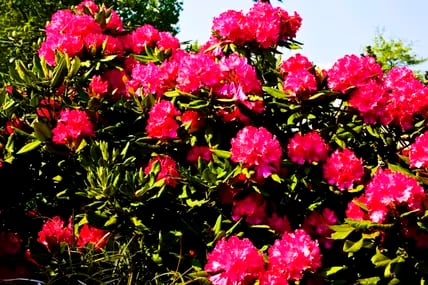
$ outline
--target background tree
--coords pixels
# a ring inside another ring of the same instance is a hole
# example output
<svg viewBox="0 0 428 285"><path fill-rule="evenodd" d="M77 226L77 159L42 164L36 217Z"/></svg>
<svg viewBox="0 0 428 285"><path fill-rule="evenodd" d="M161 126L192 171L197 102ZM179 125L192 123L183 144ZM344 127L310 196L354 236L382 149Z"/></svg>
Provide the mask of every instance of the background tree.
<svg viewBox="0 0 428 285"><path fill-rule="evenodd" d="M1 11L0 14L0 25L3 27L0 30L0 82L4 80L4 76L8 71L8 67L17 59L21 59L25 62L29 62L32 58L39 45L39 41L43 36L43 30L45 25L55 11L79 4L82 1L76 0L62 0L58 1L50 0L0 0ZM107 6L114 8L119 14L128 28L132 28L145 23L150 24L163 31L169 31L174 34L178 33L178 23L180 11L182 10L182 1L178 0L120 0L116 1L112 0L104 1Z"/></svg>
<svg viewBox="0 0 428 285"><path fill-rule="evenodd" d="M376 60L382 67L383 71L388 71L395 66L406 66L413 67L427 61L427 58L421 58L414 53L413 49L412 44L406 44L403 40L399 39L386 39L382 33L378 33L374 38L371 45L366 46L366 53L376 58Z"/></svg>

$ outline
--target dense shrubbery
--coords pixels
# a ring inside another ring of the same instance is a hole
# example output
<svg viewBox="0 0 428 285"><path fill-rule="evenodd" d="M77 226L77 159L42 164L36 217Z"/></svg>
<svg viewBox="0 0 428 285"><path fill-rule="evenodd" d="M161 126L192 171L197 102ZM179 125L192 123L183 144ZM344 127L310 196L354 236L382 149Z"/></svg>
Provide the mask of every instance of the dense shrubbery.
<svg viewBox="0 0 428 285"><path fill-rule="evenodd" d="M424 284L428 271L427 258L426 169L428 165L426 125L428 89L405 67L395 67L385 74L375 59L367 56L348 55L341 58L328 70L320 69L302 54L280 54L279 47L298 48L300 44L294 39L303 19L296 13L290 14L281 8L258 2L248 12L228 11L214 18L212 39L201 46L180 47L178 39L147 24L132 31L124 31L120 17L111 9L86 1L72 9L56 11L46 29L46 38L32 64L18 63L1 95L1 119L4 126L1 136L3 196L0 202L0 276L11 279L21 277L57 284L213 284L395 284Z"/></svg>

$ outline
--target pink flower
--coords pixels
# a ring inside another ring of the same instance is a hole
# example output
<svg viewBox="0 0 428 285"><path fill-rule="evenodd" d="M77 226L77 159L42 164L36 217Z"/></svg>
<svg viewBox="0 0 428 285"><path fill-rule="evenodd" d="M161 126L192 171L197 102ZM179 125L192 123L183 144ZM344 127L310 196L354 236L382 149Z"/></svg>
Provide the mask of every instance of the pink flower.
<svg viewBox="0 0 428 285"><path fill-rule="evenodd" d="M258 128L251 126L246 126L237 133L236 137L231 140L231 161L241 163L246 167L254 167L257 173L257 176L266 178L279 170L282 153L282 149L276 137L263 127Z"/></svg>
<svg viewBox="0 0 428 285"><path fill-rule="evenodd" d="M383 111L384 115L379 117L381 122L386 125L392 123L400 126L404 131L413 127L413 118L415 114L420 114L427 108L428 104L426 99L428 95L428 90L423 83L418 80L411 69L407 67L399 67L397 66L390 70L384 79L385 93L385 100L387 103Z"/></svg>
<svg viewBox="0 0 428 285"><path fill-rule="evenodd" d="M108 90L108 81L104 81L101 77L100 75L97 75L93 76L89 85L89 94L92 98L93 97L100 99Z"/></svg>
<svg viewBox="0 0 428 285"><path fill-rule="evenodd" d="M364 204L363 199L355 199L355 198L350 202L348 203L347 208L345 213L347 218L355 220L367 220L368 218L368 216L366 212L364 212L362 208L358 205L359 203Z"/></svg>
<svg viewBox="0 0 428 285"><path fill-rule="evenodd" d="M177 83L177 87L182 91L190 93L204 87L211 88L217 85L222 78L222 73L219 66L212 57L207 54L201 53L195 53L179 52L181 53L176 53L172 59L178 63Z"/></svg>
<svg viewBox="0 0 428 285"><path fill-rule="evenodd" d="M411 167L420 168L427 168L428 166L428 132L425 132L425 133L421 135L416 138L414 143L410 146L409 156L410 164Z"/></svg>
<svg viewBox="0 0 428 285"><path fill-rule="evenodd" d="M270 3L256 2L246 15L245 28L247 31L251 31L254 35L254 38L259 45L264 48L276 47L279 40L281 29L281 18L279 13L277 9L273 7Z"/></svg>
<svg viewBox="0 0 428 285"><path fill-rule="evenodd" d="M77 241L77 246L81 248L86 246L88 244L93 244L96 250L99 250L105 246L108 240L109 233L106 231L87 224L84 224L80 230L79 231L79 237Z"/></svg>
<svg viewBox="0 0 428 285"><path fill-rule="evenodd" d="M209 279L213 285L228 285L235 284L248 285L253 283L264 269L264 263L263 256L252 243L248 238L240 239L236 236L232 236L227 240L224 238L217 242L213 251L208 254L207 259L207 263L204 269L210 274Z"/></svg>
<svg viewBox="0 0 428 285"><path fill-rule="evenodd" d="M182 114L181 119L182 123L185 125L188 132L191 133L197 132L199 130L204 126L205 120L203 116L199 112L192 110L187 110Z"/></svg>
<svg viewBox="0 0 428 285"><path fill-rule="evenodd" d="M178 184L176 180L180 177L176 164L176 161L167 155L159 155L152 158L148 163L148 164L144 170L144 172L146 175L150 174L154 170L153 167L155 163L159 163L160 167L157 173L155 173L156 177L156 181L163 179L165 179L165 185L168 185L174 187Z"/></svg>
<svg viewBox="0 0 428 285"><path fill-rule="evenodd" d="M112 31L116 31L120 32L123 31L123 24L122 20L116 11L112 9L108 9L109 13L110 11L110 15L106 20L106 24L105 28Z"/></svg>
<svg viewBox="0 0 428 285"><path fill-rule="evenodd" d="M283 82L283 86L284 92L288 93L295 97L300 97L304 98L308 97L313 94L314 94L317 89L317 84L315 76L307 70L301 70L288 73Z"/></svg>
<svg viewBox="0 0 428 285"><path fill-rule="evenodd" d="M81 13L85 13L86 10L90 12L92 15L96 14L99 10L99 6L91 0L85 0L76 6L76 10Z"/></svg>
<svg viewBox="0 0 428 285"><path fill-rule="evenodd" d="M356 157L356 155L349 149L346 148L341 151L337 150L333 153L332 153L323 166L323 173L324 177L330 185L335 185L341 190L347 190L353 187L354 182L360 181L364 174L364 168L362 164L362 160Z"/></svg>
<svg viewBox="0 0 428 285"><path fill-rule="evenodd" d="M260 277L260 285L270 285L287 284L286 280L299 281L303 276L304 271L314 271L321 266L321 255L317 240L313 241L307 233L303 229L299 229L291 233L285 232L281 239L275 241L275 243L268 249L268 270Z"/></svg>
<svg viewBox="0 0 428 285"><path fill-rule="evenodd" d="M67 144L73 149L78 146L82 138L89 136L95 136L94 127L85 111L74 109L65 109L60 112L60 118L57 123L56 127L52 131L53 135L52 140L54 143L61 144Z"/></svg>
<svg viewBox="0 0 428 285"><path fill-rule="evenodd" d="M161 139L172 139L177 138L177 131L179 127L175 117L180 115L180 113L172 103L171 101L161 100L153 106L149 113L149 117L147 121L146 131L147 131L149 137Z"/></svg>
<svg viewBox="0 0 428 285"><path fill-rule="evenodd" d="M139 54L143 52L145 52L145 46L152 47L156 44L156 42L160 39L159 32L156 28L149 24L146 24L140 27L139 27L135 30L134 30L129 38L132 52Z"/></svg>
<svg viewBox="0 0 428 285"><path fill-rule="evenodd" d="M44 244L48 250L52 251L56 248L63 242L71 246L73 243L74 238L73 235L73 230L71 220L71 218L67 226L64 225L64 221L58 216L54 216L53 218L45 222L42 228L40 232L39 230L37 242Z"/></svg>
<svg viewBox="0 0 428 285"><path fill-rule="evenodd" d="M331 248L333 241L330 236L333 231L328 227L337 223L338 221L336 214L330 208L325 208L322 213L314 211L304 220L302 227L305 231L313 237L318 239L321 244L326 248Z"/></svg>
<svg viewBox="0 0 428 285"><path fill-rule="evenodd" d="M293 56L290 57L286 60L282 62L280 67L280 71L282 74L286 74L292 72L296 72L302 70L307 70L307 71L313 67L313 63L309 61L309 59L305 56L298 53Z"/></svg>
<svg viewBox="0 0 428 285"><path fill-rule="evenodd" d="M382 223L385 219L388 213L398 205L405 205L410 210L420 210L422 206L422 202L425 196L424 189L418 183L416 179L408 176L400 172L387 169L378 168L371 181L365 188L365 192L358 200L367 207L369 220L378 223ZM361 216L356 210L355 206L350 205L351 208L348 208L347 213L351 214L357 217Z"/></svg>
<svg viewBox="0 0 428 285"><path fill-rule="evenodd" d="M167 32L159 32L159 39L157 42L157 47L161 50L166 50L164 51L170 50L173 52L178 49L180 48L180 42L178 38L174 37L171 33Z"/></svg>
<svg viewBox="0 0 428 285"><path fill-rule="evenodd" d="M192 147L188 153L186 159L187 161L193 163L197 163L200 158L203 161L208 162L212 160L212 152L209 146L196 146L196 145Z"/></svg>
<svg viewBox="0 0 428 285"><path fill-rule="evenodd" d="M269 217L267 219L267 223L270 227L272 229L278 233L282 233L291 231L291 226L288 217L284 215L285 216L280 216L276 213L274 213Z"/></svg>
<svg viewBox="0 0 428 285"><path fill-rule="evenodd" d="M223 75L221 82L215 89L215 92L224 98L234 98L243 101L247 99L247 95L252 94L260 94L262 89L261 86L261 81L257 77L256 70L252 65L248 64L247 59L242 57L235 53L234 53L226 57L224 57L220 60L219 65Z"/></svg>
<svg viewBox="0 0 428 285"><path fill-rule="evenodd" d="M346 92L348 88L361 86L372 80L381 80L383 76L383 73L380 65L376 62L374 58L367 56L346 55L338 60L327 72L328 74L328 85L332 90L344 93Z"/></svg>
<svg viewBox="0 0 428 285"><path fill-rule="evenodd" d="M288 147L288 155L292 162L302 165L306 162L309 163L322 161L327 159L329 147L320 135L316 131L312 131L303 135L298 133L293 136L290 140Z"/></svg>
<svg viewBox="0 0 428 285"><path fill-rule="evenodd" d="M213 18L213 23L212 30L214 34L218 36L222 39L227 39L239 45L241 45L246 42L252 39L243 31L243 27L244 15L241 11L229 10L222 13L217 17Z"/></svg>
<svg viewBox="0 0 428 285"><path fill-rule="evenodd" d="M266 218L266 202L261 194L256 192L252 192L244 198L240 200L233 200L232 216L232 220L236 221L244 217L247 223L252 225L256 225L260 224L264 222Z"/></svg>

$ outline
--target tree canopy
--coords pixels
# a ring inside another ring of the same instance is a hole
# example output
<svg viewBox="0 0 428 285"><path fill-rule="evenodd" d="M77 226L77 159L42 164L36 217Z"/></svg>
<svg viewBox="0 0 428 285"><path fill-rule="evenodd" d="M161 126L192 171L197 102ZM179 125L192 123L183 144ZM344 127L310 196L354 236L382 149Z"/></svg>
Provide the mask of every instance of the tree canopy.
<svg viewBox="0 0 428 285"><path fill-rule="evenodd" d="M2 28L0 31L0 74L7 73L8 68L15 59L21 59L27 62L31 60L35 50L39 48L39 39L43 37L44 27L49 20L51 15L58 10L79 4L82 1L74 0L0 0L0 5L2 8L0 14L0 24ZM178 33L178 23L180 11L182 10L182 0L152 0L148 1L142 0L111 0L104 1L104 5L114 8L122 18L128 29L144 23L151 24L160 30L172 32L174 34Z"/></svg>

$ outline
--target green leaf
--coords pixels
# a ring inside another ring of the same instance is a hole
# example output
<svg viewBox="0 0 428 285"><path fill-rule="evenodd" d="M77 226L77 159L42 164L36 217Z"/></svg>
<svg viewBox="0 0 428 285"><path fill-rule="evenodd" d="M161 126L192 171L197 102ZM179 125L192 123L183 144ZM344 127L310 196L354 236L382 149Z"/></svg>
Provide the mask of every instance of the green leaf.
<svg viewBox="0 0 428 285"><path fill-rule="evenodd" d="M345 266L334 266L329 268L328 268L323 271L322 274L325 277L333 275L342 270L348 268Z"/></svg>
<svg viewBox="0 0 428 285"><path fill-rule="evenodd" d="M111 216L105 223L104 226L107 227L111 225L113 225L117 223L117 215L115 215Z"/></svg>
<svg viewBox="0 0 428 285"><path fill-rule="evenodd" d="M39 122L37 122L37 121L33 123L34 135L37 138L41 141L45 141L51 138L52 136L51 130L48 128L46 124Z"/></svg>
<svg viewBox="0 0 428 285"><path fill-rule="evenodd" d="M20 154L28 152L33 150L37 148L42 142L39 140L35 140L29 143L28 143L21 148L17 153L18 154Z"/></svg>
<svg viewBox="0 0 428 285"><path fill-rule="evenodd" d="M221 228L222 221L222 217L221 213L218 217L214 226L213 229L214 234L216 235L220 232Z"/></svg>
<svg viewBox="0 0 428 285"><path fill-rule="evenodd" d="M346 252L356 252L360 250L364 243L364 239L362 238L356 242L350 241L351 240L346 240L343 246L343 251Z"/></svg>
<svg viewBox="0 0 428 285"><path fill-rule="evenodd" d="M381 279L380 277L376 276L377 277L373 277L361 279L358 280L358 284L363 285L376 285Z"/></svg>
<svg viewBox="0 0 428 285"><path fill-rule="evenodd" d="M334 232L332 233L331 238L335 240L340 240L345 239L356 229L348 224L342 224L340 225L333 225L329 226Z"/></svg>
<svg viewBox="0 0 428 285"><path fill-rule="evenodd" d="M287 99L288 97L284 92L275 88L264 86L262 87L263 91L264 91L270 95L276 98L281 99Z"/></svg>
<svg viewBox="0 0 428 285"><path fill-rule="evenodd" d="M210 150L218 157L221 158L227 159L231 157L231 153L232 152L223 150L215 149Z"/></svg>
<svg viewBox="0 0 428 285"><path fill-rule="evenodd" d="M371 258L371 262L375 265L376 268L380 267L384 267L391 262L391 258L390 260L387 256L383 255L379 249L380 248L376 248L376 254Z"/></svg>
<svg viewBox="0 0 428 285"><path fill-rule="evenodd" d="M67 72L66 60L64 56L61 56L59 62L57 62L57 64L53 72L53 75L51 81L51 86L55 88L61 85Z"/></svg>

